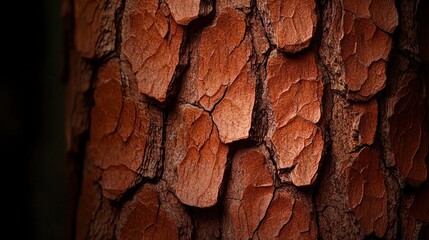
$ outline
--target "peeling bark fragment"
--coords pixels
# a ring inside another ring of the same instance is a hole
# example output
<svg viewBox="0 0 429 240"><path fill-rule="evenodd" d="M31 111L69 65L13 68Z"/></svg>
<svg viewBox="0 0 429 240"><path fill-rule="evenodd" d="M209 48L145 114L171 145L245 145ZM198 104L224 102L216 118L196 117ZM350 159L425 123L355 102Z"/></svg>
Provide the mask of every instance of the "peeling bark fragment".
<svg viewBox="0 0 429 240"><path fill-rule="evenodd" d="M349 90L348 97L352 99L362 100L366 100L385 87L386 75L385 71L386 67L386 61L389 55L392 45L392 41L390 36L384 32L380 30L372 23L370 19L364 18L356 18L351 14L345 11L344 18L344 36L341 41L341 56L344 62L345 80Z"/></svg>
<svg viewBox="0 0 429 240"><path fill-rule="evenodd" d="M239 140L249 138L249 131L251 127L252 119L252 114L255 98L255 78L249 76L249 72L246 70L245 72L240 74L234 82L229 87L225 95L221 101L216 107L213 112L213 120L219 130L219 136L223 143L228 143Z"/></svg>
<svg viewBox="0 0 429 240"><path fill-rule="evenodd" d="M373 22L382 30L392 34L398 24L398 15L394 0L365 0L361 1L347 0L343 0L343 4L344 10L349 12L358 17L365 18L370 17Z"/></svg>
<svg viewBox="0 0 429 240"><path fill-rule="evenodd" d="M397 84L397 89L394 89L394 94L387 100L387 114L389 137L388 153L390 157L391 164L396 165L397 168L405 178L406 181L413 186L417 186L426 180L427 176L427 166L425 160L428 153L429 145L428 133L425 128L425 105L423 101L422 92L419 81L414 74L406 73L398 77Z"/></svg>
<svg viewBox="0 0 429 240"><path fill-rule="evenodd" d="M279 53L273 52L269 57L267 69L267 77L268 93L276 120L277 126L280 127L287 125L289 121L298 116L312 123L317 123L321 115L321 102L323 91L323 86L321 80L318 75L318 71L316 65L315 57L313 53L306 53L302 56L297 58L289 58Z"/></svg>
<svg viewBox="0 0 429 240"><path fill-rule="evenodd" d="M385 87L386 77L386 65L392 46L392 37L386 32L393 32L398 23L398 17L394 1L381 0L365 1L356 1L346 0L342 6L339 0L329 3L324 13L325 19L324 18L325 25L322 42L321 53L323 60L329 71L336 75L331 79L333 88L347 94L347 98L354 100L365 101L369 99Z"/></svg>
<svg viewBox="0 0 429 240"><path fill-rule="evenodd" d="M213 123L208 113L198 108L188 105L180 105L174 114L176 119L172 120L169 124L167 135L168 136L167 145L170 149L166 153L168 172L166 178L168 178L175 187L176 194L182 203L192 206L201 207L208 207L213 206L217 202L219 190L224 174L227 157L228 147L220 141L217 128ZM177 167L177 179L170 174Z"/></svg>
<svg viewBox="0 0 429 240"><path fill-rule="evenodd" d="M98 85L94 93L95 105L92 111L90 139L90 146L89 144L90 155L95 165L103 170L101 178L101 185L103 189L103 194L110 199L119 199L125 191L137 183L142 177L155 178L159 173L159 169L161 162L162 117L160 110L142 103L136 103L132 100L123 96L118 64L114 59L102 67L98 74Z"/></svg>
<svg viewBox="0 0 429 240"><path fill-rule="evenodd" d="M391 33L393 33L396 28L398 25L398 15L394 0L372 0L369 9L371 17L371 18L378 27L384 31Z"/></svg>
<svg viewBox="0 0 429 240"><path fill-rule="evenodd" d="M274 189L270 173L265 165L266 159L266 155L257 149L243 149L236 153L232 160L231 177L227 187L227 192L225 198L222 227L222 237L226 239L251 239L260 222L264 217L273 195Z"/></svg>
<svg viewBox="0 0 429 240"><path fill-rule="evenodd" d="M106 1L96 0L75 0L74 5L75 31L74 37L76 49L79 51L82 56L88 58L101 57L114 50L115 46L116 27L115 24L115 11L119 8L121 1L117 0Z"/></svg>
<svg viewBox="0 0 429 240"><path fill-rule="evenodd" d="M281 50L288 53L296 53L308 47L314 34L316 29L317 17L315 10L316 4L314 0L264 0L262 1L258 1L258 7L262 10L263 16L263 20L268 29L268 33L271 40Z"/></svg>
<svg viewBox="0 0 429 240"><path fill-rule="evenodd" d="M208 14L212 11L213 7L210 3L203 0L187 0L183 1L169 0L165 0L168 6L175 21L179 24L184 25L188 25L192 20L196 19L200 16L204 16Z"/></svg>
<svg viewBox="0 0 429 240"><path fill-rule="evenodd" d="M312 184L316 179L323 148L323 143L322 134L320 130L317 126L301 118L295 118L283 127L277 129L272 138L273 144L279 155L279 159L276 166L280 169L293 168L289 176L291 182L297 186L303 186Z"/></svg>
<svg viewBox="0 0 429 240"><path fill-rule="evenodd" d="M268 60L267 73L267 82L268 94L274 117L270 137L274 148L278 156L276 160L278 169L288 169L293 168L287 178L298 186L309 185L313 183L316 177L323 149L323 144L322 133L316 124L319 120L321 115L321 102L323 91L323 86L316 65L314 53L309 52L297 58L289 58L277 53L272 53Z"/></svg>
<svg viewBox="0 0 429 240"><path fill-rule="evenodd" d="M205 28L201 34L200 40L194 48L197 53L191 57L190 67L185 76L180 98L188 103L201 105L206 111L212 111L215 105L221 100L229 86L236 80L242 72L245 76L249 68L246 66L249 60L251 48L251 43L249 37L245 34L246 26L246 17L244 13L238 10L230 8L222 9L213 25ZM254 91L254 84L253 80L249 80L246 87L248 92Z"/></svg>
<svg viewBox="0 0 429 240"><path fill-rule="evenodd" d="M382 238L383 237L387 227L387 193L383 175L380 166L380 156L379 152L368 147L364 147L357 155L353 162L346 170L348 202L354 214L359 222L363 234L367 236L373 233L378 237Z"/></svg>
<svg viewBox="0 0 429 240"><path fill-rule="evenodd" d="M182 1L166 0L166 2L171 11L171 14L177 23L182 25L186 25L190 22L198 17L199 12L200 0L190 0Z"/></svg>
<svg viewBox="0 0 429 240"><path fill-rule="evenodd" d="M145 184L141 190L136 193L132 200L126 203L122 209L119 219L116 234L116 238L121 239L191 239L191 231L190 220L175 198L170 193L160 192L163 191L157 186Z"/></svg>
<svg viewBox="0 0 429 240"><path fill-rule="evenodd" d="M159 8L157 0L131 0L126 2L124 15L122 25L122 40L123 58L127 59L131 64L133 73L135 73L139 92L156 99L160 102L164 102L169 94L168 90L186 64L186 59L179 59L179 54L181 47L183 34L183 30L181 26L177 25L173 18Z"/></svg>
<svg viewBox="0 0 429 240"><path fill-rule="evenodd" d="M257 236L261 239L317 239L316 222L313 216L312 211L311 198L293 190L290 187L285 189L280 189L275 192L274 197L267 211L267 213L258 230Z"/></svg>
<svg viewBox="0 0 429 240"><path fill-rule="evenodd" d="M220 137L223 143L228 143L248 138L251 125L253 108L255 99L256 77L251 73L249 59L251 48L251 44L249 36L245 34L246 24L245 13L231 8L226 8L221 10L215 22L212 26L205 28L201 34L200 41L194 44L193 48L198 52L191 60L190 67L185 76L182 90L179 97L188 103L201 105L206 111L213 111L213 119L219 131Z"/></svg>

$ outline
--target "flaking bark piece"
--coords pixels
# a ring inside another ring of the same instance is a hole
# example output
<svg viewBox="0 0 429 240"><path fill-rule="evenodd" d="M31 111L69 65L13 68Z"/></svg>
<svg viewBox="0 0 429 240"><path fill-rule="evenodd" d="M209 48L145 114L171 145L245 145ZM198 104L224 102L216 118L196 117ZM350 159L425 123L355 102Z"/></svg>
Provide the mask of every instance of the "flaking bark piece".
<svg viewBox="0 0 429 240"><path fill-rule="evenodd" d="M161 103L165 101L169 93L169 89L179 74L185 66L187 62L180 62L179 55L183 38L183 30L168 13L168 8L160 8L159 9L157 0L132 0L126 1L122 25L122 57L131 63L132 70L135 74L139 92L156 99Z"/></svg>
<svg viewBox="0 0 429 240"><path fill-rule="evenodd" d="M260 226L257 234L260 239L317 239L316 223L312 211L311 198L293 190L294 189L289 188L276 190L276 191L269 207L266 215Z"/></svg>
<svg viewBox="0 0 429 240"><path fill-rule="evenodd" d="M213 24L202 31L199 42L192 43L192 47L196 53L191 59L189 69L184 76L183 85L179 97L182 101L192 104L199 105L207 111L213 111L213 119L219 131L220 137L223 143L229 143L240 140L249 138L252 119L252 114L255 101L256 85L256 76L252 73L249 61L250 52L252 48L249 35L246 32L246 15L241 11L229 7L221 9Z"/></svg>
<svg viewBox="0 0 429 240"><path fill-rule="evenodd" d="M250 76L248 68L246 66L246 70L240 74L237 78L229 87L225 95L218 105L217 105L212 114L214 122L219 130L219 136L223 143L228 143L248 138L252 122L252 115L255 99L255 77Z"/></svg>
<svg viewBox="0 0 429 240"><path fill-rule="evenodd" d="M323 91L323 87L316 64L314 53L310 52L304 54L296 58L287 57L279 53L273 52L269 58L267 68L267 81L268 95L272 110L272 122L269 137L276 153L277 169L282 170L289 169L285 181L291 181L297 186L303 186L312 184L316 178L322 154L324 144L321 131L316 124L319 120L321 116L321 102Z"/></svg>
<svg viewBox="0 0 429 240"><path fill-rule="evenodd" d="M262 10L264 23L269 29L268 33L271 40L282 51L289 53L296 53L308 47L315 33L317 21L317 16L315 11L316 5L314 0L265 0L261 1L258 1L258 7Z"/></svg>
<svg viewBox="0 0 429 240"><path fill-rule="evenodd" d="M116 60L112 60L99 69L97 86L94 95L95 105L91 114L91 121L89 154L95 165L103 170L100 180L104 196L110 199L118 199L124 194L126 190L133 186L140 181L142 177L153 178L158 176L161 163L162 116L161 111L144 103L137 103L133 100L123 96L119 70L119 65Z"/></svg>
<svg viewBox="0 0 429 240"><path fill-rule="evenodd" d="M343 5L344 9L350 12L359 17L365 18L370 17L373 22L381 29L386 32L393 33L398 24L398 15L394 0L364 0L360 1L348 0L344 0Z"/></svg>
<svg viewBox="0 0 429 240"><path fill-rule="evenodd" d="M377 237L382 238L387 228L387 192L383 174L380 165L381 158L379 152L369 147L364 147L356 156L351 165L345 169L346 172L348 201L349 205L360 224L360 227L364 235L368 236L374 233Z"/></svg>
<svg viewBox="0 0 429 240"><path fill-rule="evenodd" d="M253 237L258 226L265 215L273 196L274 190L273 182L270 174L265 164L267 158L265 154L258 149L245 149L237 151L232 160L231 175L228 185L224 203L222 236L226 239L249 239Z"/></svg>
<svg viewBox="0 0 429 240"><path fill-rule="evenodd" d="M134 196L132 199L123 206L118 222L116 237L119 239L191 239L191 232L190 219L182 208L180 204L174 196L157 186L149 184L145 184Z"/></svg>
<svg viewBox="0 0 429 240"><path fill-rule="evenodd" d="M224 95L226 90L242 73L247 76L246 71L249 71L248 63L251 50L251 43L249 38L246 34L246 15L241 11L231 8L225 8L220 11L212 26L204 28L201 34L199 43L193 46L195 53L191 57L190 66L184 77L182 90L179 97L188 103L201 105L206 111L212 111L215 105L221 100ZM248 80L249 84L246 88L254 88L255 83Z"/></svg>
<svg viewBox="0 0 429 240"><path fill-rule="evenodd" d="M178 107L177 112L177 120L173 122L172 129L184 131L175 139L176 145L166 144L173 147L167 154L168 161L177 163L177 181L174 182L176 195L180 200L184 204L197 207L210 207L217 203L219 191L224 175L227 157L228 147L220 141L218 131L216 127L213 123L208 113L203 110L193 106L185 104Z"/></svg>
<svg viewBox="0 0 429 240"><path fill-rule="evenodd" d="M358 18L347 12L344 13L344 36L341 41L341 56L344 62L345 82L348 87L348 98L356 100L367 100L385 87L386 79L386 64L392 45L392 41L391 36L379 29L372 23L370 19L364 18Z"/></svg>
<svg viewBox="0 0 429 240"><path fill-rule="evenodd" d="M171 14L176 22L181 25L188 25L192 21L196 19L201 16L205 16L211 12L213 8L211 3L204 0L187 0L183 1L171 0L166 0L166 4L167 3L170 10Z"/></svg>
<svg viewBox="0 0 429 240"><path fill-rule="evenodd" d="M320 55L324 64L334 77L331 78L332 88L340 92L350 100L359 101L367 101L384 88L386 84L386 66L392 47L392 36L388 33L392 33L398 24L398 14L393 0L368 0L360 1L347 0L343 1L334 1L329 3L325 9L324 15L325 26L323 30L323 37L321 43Z"/></svg>

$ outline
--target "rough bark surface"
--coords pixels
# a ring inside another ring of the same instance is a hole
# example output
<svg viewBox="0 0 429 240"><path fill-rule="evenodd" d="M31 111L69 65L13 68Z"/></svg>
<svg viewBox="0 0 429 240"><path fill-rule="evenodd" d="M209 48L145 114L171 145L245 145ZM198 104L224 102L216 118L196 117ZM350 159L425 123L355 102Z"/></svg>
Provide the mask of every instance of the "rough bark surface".
<svg viewBox="0 0 429 240"><path fill-rule="evenodd" d="M343 0L318 1L312 0L187 0L183 1L163 0L73 0L66 2L74 9L68 13L73 20L74 44L68 54L68 85L66 115L67 156L71 174L72 222L70 239L427 239L429 235L429 185L427 169L429 146L428 48L426 32L420 33L429 19L421 12L429 7L420 1L367 0L363 1Z"/></svg>

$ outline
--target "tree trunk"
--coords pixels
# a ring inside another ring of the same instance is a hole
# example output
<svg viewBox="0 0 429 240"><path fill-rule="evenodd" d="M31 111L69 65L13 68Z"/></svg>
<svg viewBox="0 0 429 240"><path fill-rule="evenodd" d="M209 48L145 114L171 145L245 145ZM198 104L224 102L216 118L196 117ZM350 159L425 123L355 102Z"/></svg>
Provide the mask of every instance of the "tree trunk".
<svg viewBox="0 0 429 240"><path fill-rule="evenodd" d="M366 1L338 0L316 2L312 0L224 0L220 1L128 0L70 0L64 4L64 14L68 29L68 84L66 133L71 192L69 234L72 239L361 239L368 237L388 239L427 239L429 216L429 184L427 180L429 110L428 83L428 2L420 1L371 0Z"/></svg>

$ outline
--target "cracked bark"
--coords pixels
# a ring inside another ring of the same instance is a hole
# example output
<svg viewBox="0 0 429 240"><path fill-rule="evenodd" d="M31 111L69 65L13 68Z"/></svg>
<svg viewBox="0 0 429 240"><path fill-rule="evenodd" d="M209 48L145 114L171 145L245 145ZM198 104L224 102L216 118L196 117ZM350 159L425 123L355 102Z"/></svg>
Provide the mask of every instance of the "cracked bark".
<svg viewBox="0 0 429 240"><path fill-rule="evenodd" d="M417 1L367 0L358 2L350 0L314 1L281 0L190 0L182 1L160 0L126 0L92 1L70 0L72 11L68 11L74 43L69 50L69 66L66 119L67 157L71 182L70 239L361 239L368 238L399 239L424 239L428 237L429 209L426 202L429 192L427 173L429 142L428 52L426 27L428 4Z"/></svg>

